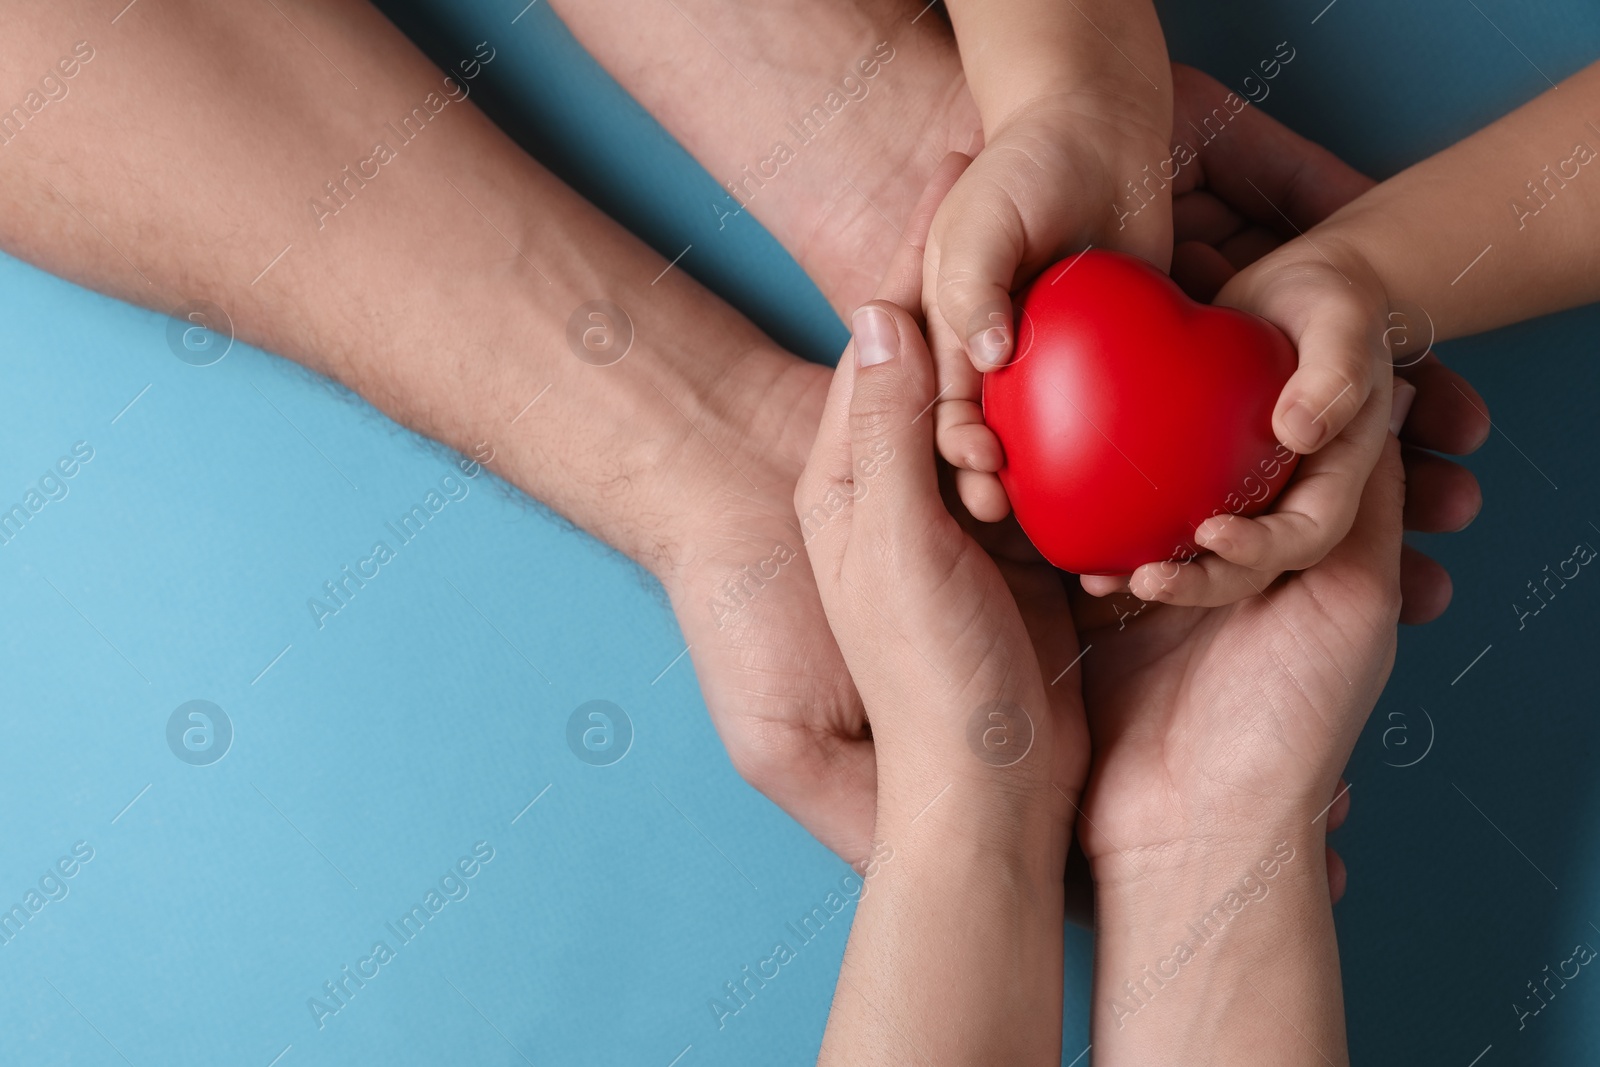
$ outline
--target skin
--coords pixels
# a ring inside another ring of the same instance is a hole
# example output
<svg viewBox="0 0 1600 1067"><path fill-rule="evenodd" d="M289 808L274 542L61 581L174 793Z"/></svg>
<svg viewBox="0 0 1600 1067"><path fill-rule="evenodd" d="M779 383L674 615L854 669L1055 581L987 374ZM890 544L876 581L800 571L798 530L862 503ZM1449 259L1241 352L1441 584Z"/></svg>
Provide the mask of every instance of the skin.
<svg viewBox="0 0 1600 1067"><path fill-rule="evenodd" d="M872 875L856 911L819 1063L856 1065L900 1062L1059 1064L1063 985L1063 876L1074 816L1088 766L1088 738L1081 697L1072 687L1049 688L1041 675L1040 658L1077 653L1073 628L1053 625L1066 611L1066 588L1049 567L998 562L954 519L941 496L929 407L936 393L934 369L915 308L920 247L932 210L967 158L953 155L906 228L911 243L895 258L877 300L855 313L855 341L836 371L815 444L795 496L799 504L832 492L847 503L809 542L821 599L872 721L879 769L875 838L889 858ZM1004 717L979 723L1026 749L970 748L972 719L998 704Z"/></svg>
<svg viewBox="0 0 1600 1067"><path fill-rule="evenodd" d="M1582 182L1583 158L1595 159L1598 140L1587 122L1600 104L1600 65L1593 65L1488 127L1366 192L1304 235L1261 259L1220 288L1218 300L1277 322L1304 351L1314 346L1343 361L1351 378L1386 367L1385 339L1398 344L1393 363L1412 382L1423 383L1442 372L1430 343L1600 300L1600 273L1594 238L1600 231L1600 188ZM1286 542L1315 542L1307 527L1320 520L1337 533L1353 522L1372 442L1346 430L1316 456L1311 478L1304 467L1272 515L1207 521L1198 538L1212 553L1174 581L1162 584L1150 567L1133 576L1133 591L1152 599L1221 604L1248 584L1259 588L1276 576L1277 553ZM1442 529L1458 529L1472 518L1466 501L1435 485L1408 498L1408 517ZM1460 446L1476 447L1490 432L1487 414L1475 400L1473 410L1442 418L1430 389L1414 417L1433 428L1449 421ZM1413 470L1433 461L1425 453L1410 454ZM1342 452L1350 461L1331 463Z"/></svg>
<svg viewBox="0 0 1600 1067"><path fill-rule="evenodd" d="M344 0L222 12L201 3L137 4L110 27L105 12L84 2L16 12L0 45L5 71L50 71L75 40L93 41L96 53L71 80L71 95L30 120L0 151L0 246L64 277L163 311L197 296L225 307L239 337L339 379L397 420L470 455L651 570L672 598L712 716L738 770L847 860L869 857L877 775L862 705L829 628L803 552L734 619L719 628L709 604L744 565L768 558L779 543L800 550L792 496L827 394L828 372L785 353L686 276L663 261L550 176L466 103L451 103L322 229L307 203L429 90L443 89L441 74L368 5ZM943 156L978 139L978 120L947 28L895 5L807 5L808 35L776 32L792 11L747 5L717 26L764 90L753 93L685 19L662 5L617 6L610 37L566 11L593 46L715 173L732 173L770 146L770 123L826 90L844 62L894 35L896 57L854 119L818 141L750 208L798 256L838 308L863 302L901 239L899 227ZM1209 148L1202 187L1244 221L1214 247L1237 256L1244 233L1270 239L1232 188L1244 174L1291 210L1332 210L1359 176L1250 109ZM635 345L623 361L601 369L578 360L564 339L571 313L600 293L628 309ZM1433 414L1411 440L1448 451L1466 385L1444 371L1418 404ZM1441 570L1415 566L1414 619L1442 610L1449 584ZM1421 472L1449 507L1477 497L1469 477L1449 485L1441 459ZM688 69L642 61L656 47L690 58Z"/></svg>
<svg viewBox="0 0 1600 1067"><path fill-rule="evenodd" d="M855 917L819 1063L1060 1064L1061 878L1073 824L1093 866L1098 892L1093 1041L1097 1063L1347 1063L1337 949L1320 845L1337 803L1324 803L1394 663L1404 479L1397 440L1389 436L1351 533L1326 559L1274 589L1268 597L1216 609L1171 609L1113 626L1066 628L1047 625L1067 587L1048 566L990 554L995 527L962 528L943 502L928 411L937 383L915 308L914 272L896 268L921 250L908 246L875 299L854 315L855 339L837 371L796 502L833 491L845 506L810 542L821 598L874 725L880 776L875 838L889 859L871 873ZM1029 747L986 762L972 742L972 718L997 701L1012 709L1006 740L1025 716ZM1064 687L1046 683L1040 663L1070 652L1079 662ZM1389 397L1377 394L1357 418L1389 423ZM1180 938L1197 944L1180 965L1171 951ZM1083 790L1091 735L1096 762ZM917 241L925 210L906 229ZM936 173L929 200L947 183Z"/></svg>
<svg viewBox="0 0 1600 1067"><path fill-rule="evenodd" d="M896 249L905 247L904 222L945 154L982 145L981 125L948 26L897 0L727 7L712 0L679 0L682 15L655 3L571 4L557 0L558 11L581 42L713 175L737 186L742 167L765 156L803 102L820 99L856 59L888 40L896 51L870 90L782 170L780 178L740 201L803 265L841 316L868 300ZM828 631L810 628L815 592L808 570L790 567L783 582L769 584L741 617L741 629L720 642L702 629L693 655L709 705L742 774L848 860L862 863L870 855L876 769L863 708ZM1236 271L1372 187L1372 183L1327 153L1248 106L1173 181L1174 275L1196 298L1210 298ZM1477 446L1481 399L1465 380L1438 364L1418 380L1421 398L1403 436L1421 449L1464 454ZM1429 503L1406 513L1412 528L1434 531L1459 528L1475 514L1482 499L1470 474L1448 461L1418 451L1410 497ZM1449 576L1426 556L1404 549L1402 619L1416 624L1437 617L1450 601ZM1201 121L1227 96L1224 87L1192 68L1172 67L1177 127ZM1080 621L1111 620L1146 607L1119 579L1073 604ZM991 550L1026 559L1032 551L1020 537L990 537ZM732 556L734 566L762 557L753 541ZM727 572L688 583L713 588ZM1047 667L1053 677L1070 663L1070 655ZM670 67L653 61L663 50L676 57ZM808 33L787 32L802 17ZM825 373L809 384L825 388Z"/></svg>
<svg viewBox="0 0 1600 1067"><path fill-rule="evenodd" d="M1008 362L1014 348L1011 293L1061 257L1089 246L1128 252L1166 269L1173 253L1171 191L1165 187L1136 215L1118 211L1122 183L1166 156L1173 125L1173 85L1164 39L1152 4L1122 0L1088 0L1068 6L1046 0L998 3L987 0L956 0L947 6L964 71L985 135L983 147L936 213L923 268L929 339L939 372L938 437L941 456L956 466L961 498L973 515L988 522L1002 519L1010 508L995 472L1004 459L997 439L984 423L981 408L982 373Z"/></svg>
<svg viewBox="0 0 1600 1067"><path fill-rule="evenodd" d="M73 80L73 98L23 126L0 157L0 241L9 251L99 289L162 309L199 295L226 307L240 336L340 379L399 420L482 458L498 472L651 568L674 598L711 707L736 764L844 856L866 859L876 819L876 770L860 698L835 643L804 556L729 628L717 629L703 607L734 571L795 533L794 490L820 416L829 375L782 352L678 271L649 286L664 264L526 158L468 104L451 103L399 157L321 225L306 203L389 122L442 82L438 73L373 10L357 3L285 3L222 15L201 4L138 5L108 31L104 13L82 4L16 14L4 45L7 70L51 70L72 40L106 41ZM930 22L897 58L898 91L926 123L877 117L811 153L809 175L761 216L844 306L903 237L896 226L949 144L977 139L976 115L948 37ZM627 308L638 335L627 359L608 369L577 360L563 339L573 309L599 292ZM770 69L811 90L838 57L814 42L878 36L871 12L839 7L807 12L820 29L810 43L788 35ZM724 132L684 131L711 153L743 154L751 125L735 103L698 111L690 98L679 110ZM1216 147L1205 171L1211 194L1244 220L1250 207L1229 197L1227 174L1247 173L1245 144L1281 137L1262 128ZM1414 441L1448 449L1460 421L1443 389ZM1301 142L1289 142L1313 168L1314 181L1261 187L1286 198L1292 187L1344 187L1350 178ZM807 183L854 171L863 202ZM1066 665L1066 646L1035 643L1042 671ZM1242 256L1237 232L1212 245L1230 266ZM756 94L750 104L776 114L786 97ZM1068 633L1064 601L1040 614ZM985 539L1004 569L1011 559L998 534ZM516 417L549 386L537 418ZM1419 578L1438 608L1439 574ZM1442 494L1457 502L1476 493L1471 483ZM330 107L346 77L362 86ZM194 142L210 151L189 156L171 147ZM281 40L267 64L257 43ZM107 164L131 180L103 181ZM1413 468L1437 485L1439 467ZM1280 164L1260 162L1262 182ZM266 122L257 104L276 102Z"/></svg>

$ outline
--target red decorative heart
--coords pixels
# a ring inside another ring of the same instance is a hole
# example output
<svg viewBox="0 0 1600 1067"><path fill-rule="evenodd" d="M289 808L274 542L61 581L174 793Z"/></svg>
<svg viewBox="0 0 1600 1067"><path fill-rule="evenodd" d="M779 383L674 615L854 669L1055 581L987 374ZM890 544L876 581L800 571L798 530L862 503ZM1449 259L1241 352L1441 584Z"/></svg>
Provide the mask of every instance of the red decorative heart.
<svg viewBox="0 0 1600 1067"><path fill-rule="evenodd" d="M1095 249L1070 257L1043 273L1021 297L1015 356L1010 364L984 376L984 417L1003 445L1005 461L999 475L1022 529L1051 564L1074 573L1125 574L1146 563L1189 559L1197 552L1192 539L1197 525L1215 514L1255 515L1265 510L1287 482L1299 457L1277 441L1270 423L1278 395L1298 364L1293 346L1275 326L1245 312L1194 303L1166 276L1140 259Z"/></svg>

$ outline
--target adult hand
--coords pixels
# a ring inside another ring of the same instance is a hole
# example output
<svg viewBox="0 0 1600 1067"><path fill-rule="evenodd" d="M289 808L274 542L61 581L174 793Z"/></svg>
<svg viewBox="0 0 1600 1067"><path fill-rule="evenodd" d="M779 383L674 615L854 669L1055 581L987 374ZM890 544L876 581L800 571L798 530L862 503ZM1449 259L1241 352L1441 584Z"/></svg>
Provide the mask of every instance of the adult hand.
<svg viewBox="0 0 1600 1067"><path fill-rule="evenodd" d="M682 565L663 572L713 718L740 774L851 863L865 860L870 851L876 790L872 744L861 702L828 628L793 512L791 480L803 464L828 386L827 370L796 361L767 390L751 423L764 434L733 453L766 456L776 472L753 489L696 511L680 538L691 547ZM1246 108L1220 136L1198 148L1198 158L1176 182L1177 278L1189 286L1220 285L1232 271L1356 196L1371 183L1326 151L1295 135L1255 108ZM1412 378L1420 390L1404 432L1409 445L1446 451L1469 450L1474 414L1459 389L1476 398L1469 385L1437 363ZM1470 474L1443 459L1408 448L1408 524L1421 529L1451 528L1445 520L1475 511L1480 496ZM1443 611L1450 598L1449 576L1429 558L1407 547L1403 555L1404 621L1425 622ZM1227 94L1222 85L1190 68L1174 66L1180 116L1204 115ZM1074 616L1090 627L1141 609L1144 603L1126 595L1075 602ZM882 221L857 214L850 225L803 228L846 248L878 247L862 233ZM990 546L1005 544L1019 565L1034 558L1024 540L999 528L983 537ZM1041 663L1050 678L1070 664L1070 654ZM1100 594L1125 588L1125 581L1101 579ZM1290 224L1277 217L1266 199L1292 213ZM833 261L826 248L810 246L821 263ZM837 279L822 278L826 288L838 290Z"/></svg>
<svg viewBox="0 0 1600 1067"><path fill-rule="evenodd" d="M794 495L827 617L871 718L877 766L876 865L856 913L819 1063L903 1062L912 1048L924 1060L1029 1064L1060 1063L1064 872L1075 804L1088 766L1087 730L1077 689L1045 685L1039 661L1076 654L1076 634L1065 620L1066 588L1049 565L1007 566L992 558L954 518L942 498L929 412L936 394L934 370L916 314L916 275L928 214L967 157L951 156L907 229L908 244L891 264L878 298L855 312L853 344L840 361L809 461Z"/></svg>
<svg viewBox="0 0 1600 1067"><path fill-rule="evenodd" d="M1260 596L1213 609L1160 606L1133 620L1085 630L1084 687L1095 757L1078 833L1094 874L1101 934L1094 1013L1097 1053L1108 1063L1166 1062L1182 1049L1184 1062L1343 1062L1344 1037L1327 874L1321 862L1328 797L1393 664L1401 599L1400 550L1405 483L1398 442L1389 436L1366 488L1351 532L1321 563L1277 583ZM1390 397L1377 390L1355 419L1383 426L1390 418ZM1214 1004L1235 999L1260 1011L1230 1010L1224 1026Z"/></svg>

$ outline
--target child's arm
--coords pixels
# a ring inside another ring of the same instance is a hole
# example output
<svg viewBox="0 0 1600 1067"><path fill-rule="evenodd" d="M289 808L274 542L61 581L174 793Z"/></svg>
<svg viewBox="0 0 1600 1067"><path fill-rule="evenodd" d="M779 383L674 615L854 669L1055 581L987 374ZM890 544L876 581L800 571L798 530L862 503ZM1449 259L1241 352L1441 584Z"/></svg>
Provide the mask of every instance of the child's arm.
<svg viewBox="0 0 1600 1067"><path fill-rule="evenodd" d="M994 473L1000 462L999 443L981 421L981 372L1009 360L1014 342L1010 293L1035 273L1071 252L1093 244L1138 255L1165 269L1172 253L1170 189L1152 189L1153 201L1136 213L1117 210L1125 185L1170 156L1172 76L1159 23L1150 0L947 0L967 81L980 113L985 145L936 214L924 268L923 298L941 392L937 416L939 452L956 467L963 500L976 517L987 520L1003 518L1008 506Z"/></svg>
<svg viewBox="0 0 1600 1067"><path fill-rule="evenodd" d="M1319 244L1326 240L1350 246L1372 266L1393 305L1424 309L1440 339L1483 331L1531 317L1600 300L1600 63L1596 63L1477 133L1393 177L1342 210L1309 235Z"/></svg>
<svg viewBox="0 0 1600 1067"><path fill-rule="evenodd" d="M1300 569L1319 558L1346 533L1382 437L1358 432L1356 423L1337 433L1388 366L1413 379L1439 372L1435 357L1422 358L1430 342L1480 331L1600 299L1600 64L1595 64L1486 128L1380 184L1319 225L1246 269L1224 287L1217 300L1272 319L1296 342L1303 366L1324 377L1314 387L1342 395L1321 417L1306 411L1315 454L1308 457L1274 512L1258 519L1212 519L1202 526L1196 541L1211 551L1166 583L1158 583L1154 570L1133 576L1134 592L1180 603L1216 603L1251 594L1284 570ZM1440 406L1453 398L1436 395L1413 416L1433 429L1452 419L1459 446L1476 446L1488 433L1488 419L1478 406L1446 416ZM1472 516L1439 514L1428 525L1440 530L1459 528Z"/></svg>

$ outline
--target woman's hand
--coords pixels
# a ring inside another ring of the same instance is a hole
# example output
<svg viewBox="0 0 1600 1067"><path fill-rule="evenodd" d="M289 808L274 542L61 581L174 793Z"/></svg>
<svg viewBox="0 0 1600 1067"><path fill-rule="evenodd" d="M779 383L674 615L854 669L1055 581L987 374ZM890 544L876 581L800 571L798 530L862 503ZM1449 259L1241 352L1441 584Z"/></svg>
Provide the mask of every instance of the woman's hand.
<svg viewBox="0 0 1600 1067"><path fill-rule="evenodd" d="M839 364L810 459L794 497L824 609L867 711L877 758L878 797L873 866L856 912L819 1064L902 1062L1059 1064L1061 1031L1063 880L1073 812L1088 764L1087 732L1075 687L1047 687L1039 662L1075 654L1063 583L1046 565L1000 565L953 519L941 496L929 411L935 397L933 368L917 318L903 306L914 302L922 239L932 208L967 160L954 155L938 173L907 231L911 242L892 264L878 297L854 315L855 337ZM1054 620L1030 632L1025 616Z"/></svg>
<svg viewBox="0 0 1600 1067"><path fill-rule="evenodd" d="M796 510L826 615L870 718L878 767L880 827L898 805L915 811L932 796L898 797L898 788L959 783L969 802L1014 801L1058 815L1064 798L1076 800L1087 765L1086 733L1078 700L1044 684L1039 662L1075 656L1075 636L1065 624L1066 597L1053 573L1015 563L1009 576L951 515L942 497L933 444L934 373L919 321L904 305L914 303L921 241L932 207L967 160L954 154L937 175L907 230L909 241L890 268L877 299L856 311L853 342L839 363L809 462L795 490ZM1031 613L1056 623L1028 628L1019 598Z"/></svg>

